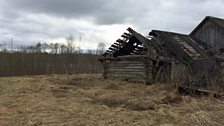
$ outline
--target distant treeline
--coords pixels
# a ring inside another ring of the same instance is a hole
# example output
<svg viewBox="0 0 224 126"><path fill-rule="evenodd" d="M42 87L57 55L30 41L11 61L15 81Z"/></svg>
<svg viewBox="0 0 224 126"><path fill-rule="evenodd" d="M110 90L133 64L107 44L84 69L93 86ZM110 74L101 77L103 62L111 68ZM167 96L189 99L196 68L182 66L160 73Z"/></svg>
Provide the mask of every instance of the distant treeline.
<svg viewBox="0 0 224 126"><path fill-rule="evenodd" d="M39 42L35 44L34 43L30 45L19 45L18 43L14 43L12 38L11 42L5 43L7 42L0 42L0 52L9 53L17 52L26 53L47 53L54 54L71 53L84 53L101 55L106 49L105 49L106 47L105 43L101 42L100 41L95 49L87 49L85 50L81 49L81 47L75 45L74 37L72 36L70 36L66 38L66 43L53 43L47 42L49 43L43 42L44 43Z"/></svg>
<svg viewBox="0 0 224 126"><path fill-rule="evenodd" d="M97 60L99 57L99 55L88 53L83 54L81 53L63 53L59 54L39 53L24 53L20 52L10 53L1 52L0 55L0 76L13 76L28 75L32 75L53 74L67 74L88 73L100 73L101 71L101 66L99 62Z"/></svg>

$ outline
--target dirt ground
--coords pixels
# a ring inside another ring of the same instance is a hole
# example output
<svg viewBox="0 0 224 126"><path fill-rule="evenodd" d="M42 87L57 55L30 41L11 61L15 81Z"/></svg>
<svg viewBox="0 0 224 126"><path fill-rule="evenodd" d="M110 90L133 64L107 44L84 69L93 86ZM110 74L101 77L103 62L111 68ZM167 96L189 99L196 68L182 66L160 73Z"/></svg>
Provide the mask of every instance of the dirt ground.
<svg viewBox="0 0 224 126"><path fill-rule="evenodd" d="M224 100L216 99L209 97L200 97L182 96L178 94L176 90L164 85L148 85L111 80L105 80L101 79L100 75L50 75L46 76L14 77L0 78L0 126L37 126L41 125L48 126L102 126L106 125L119 126L140 126L155 126L159 125L168 126L176 125L180 126L185 125L194 126L192 125L205 126L224 126Z"/></svg>

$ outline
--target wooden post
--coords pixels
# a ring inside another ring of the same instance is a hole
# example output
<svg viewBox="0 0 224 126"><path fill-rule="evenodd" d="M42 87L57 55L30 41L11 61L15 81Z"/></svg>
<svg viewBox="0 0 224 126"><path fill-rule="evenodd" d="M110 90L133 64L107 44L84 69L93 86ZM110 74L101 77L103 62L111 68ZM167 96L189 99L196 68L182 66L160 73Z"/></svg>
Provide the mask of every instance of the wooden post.
<svg viewBox="0 0 224 126"><path fill-rule="evenodd" d="M144 59L143 63L144 62L145 75L144 76L144 83L147 84L151 84L152 82L152 80L151 71L152 73L151 68L151 64L149 60L150 59Z"/></svg>

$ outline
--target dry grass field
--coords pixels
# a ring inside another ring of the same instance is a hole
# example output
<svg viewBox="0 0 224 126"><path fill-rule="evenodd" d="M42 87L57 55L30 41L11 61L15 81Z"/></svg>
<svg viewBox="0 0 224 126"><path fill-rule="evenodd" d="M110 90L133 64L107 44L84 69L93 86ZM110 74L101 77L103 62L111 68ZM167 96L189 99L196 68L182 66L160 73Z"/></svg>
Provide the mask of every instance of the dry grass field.
<svg viewBox="0 0 224 126"><path fill-rule="evenodd" d="M160 125L167 126L171 126L175 125L180 126L186 125L191 126L224 126L224 101L217 99L206 97L200 97L182 96L178 94L176 90L166 86L160 85L147 85L135 83L131 83L112 80L105 80L101 79L100 75L50 75L46 76L14 77L0 78L0 126L40 126L38 125L48 126L106 126L110 125L115 126L140 126L138 125L147 126L155 126Z"/></svg>

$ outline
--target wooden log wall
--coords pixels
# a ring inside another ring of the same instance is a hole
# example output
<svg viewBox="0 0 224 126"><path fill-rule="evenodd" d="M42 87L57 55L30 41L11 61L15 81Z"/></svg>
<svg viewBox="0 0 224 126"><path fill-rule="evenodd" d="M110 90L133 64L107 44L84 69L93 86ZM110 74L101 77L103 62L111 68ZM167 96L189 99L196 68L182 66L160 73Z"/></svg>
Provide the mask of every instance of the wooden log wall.
<svg viewBox="0 0 224 126"><path fill-rule="evenodd" d="M147 83L147 84L151 82L152 75L151 74L151 65L150 61L145 59L137 60L122 59L120 60L115 60L105 61L104 64L104 70L103 74L104 78L114 79L129 80L127 81L142 82Z"/></svg>

